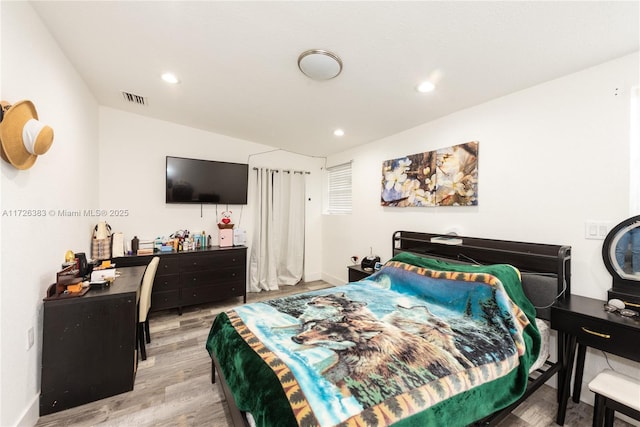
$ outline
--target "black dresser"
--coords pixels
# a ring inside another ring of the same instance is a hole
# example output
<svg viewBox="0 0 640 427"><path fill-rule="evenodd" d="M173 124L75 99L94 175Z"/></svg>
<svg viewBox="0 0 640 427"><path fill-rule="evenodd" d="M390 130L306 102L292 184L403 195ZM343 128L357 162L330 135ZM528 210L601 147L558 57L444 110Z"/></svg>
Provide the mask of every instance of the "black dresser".
<svg viewBox="0 0 640 427"><path fill-rule="evenodd" d="M160 260L152 291L151 311L156 311L166 309L177 308L180 314L183 307L241 296L246 304L246 256L247 248L243 246L221 248L217 246L205 249L179 252L162 253L142 256L129 256L113 258L112 262L118 267L123 266L147 265L154 256L159 256Z"/></svg>

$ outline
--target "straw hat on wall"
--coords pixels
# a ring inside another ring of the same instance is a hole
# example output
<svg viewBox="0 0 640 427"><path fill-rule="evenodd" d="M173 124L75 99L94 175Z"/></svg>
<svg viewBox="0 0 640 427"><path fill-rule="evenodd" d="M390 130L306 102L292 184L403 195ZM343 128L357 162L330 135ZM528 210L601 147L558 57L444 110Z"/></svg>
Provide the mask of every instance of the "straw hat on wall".
<svg viewBox="0 0 640 427"><path fill-rule="evenodd" d="M25 100L12 105L5 101L1 101L2 111L0 118L0 153L2 158L16 168L22 170L28 169L33 166L38 156L46 153L52 145L53 139L53 129L39 122L37 112L32 102Z"/></svg>

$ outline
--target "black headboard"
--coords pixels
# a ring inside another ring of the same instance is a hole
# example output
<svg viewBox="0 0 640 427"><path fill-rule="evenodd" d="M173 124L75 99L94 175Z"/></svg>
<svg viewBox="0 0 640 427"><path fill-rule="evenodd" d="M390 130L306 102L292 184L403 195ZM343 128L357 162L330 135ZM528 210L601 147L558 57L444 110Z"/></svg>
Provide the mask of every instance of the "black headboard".
<svg viewBox="0 0 640 427"><path fill-rule="evenodd" d="M429 233L402 231L396 231L393 235L393 255L404 252L463 263L482 264L510 264L522 271L524 291L538 309L538 317L548 319L550 305L557 299L563 299L570 294L571 272L571 246L499 240Z"/></svg>

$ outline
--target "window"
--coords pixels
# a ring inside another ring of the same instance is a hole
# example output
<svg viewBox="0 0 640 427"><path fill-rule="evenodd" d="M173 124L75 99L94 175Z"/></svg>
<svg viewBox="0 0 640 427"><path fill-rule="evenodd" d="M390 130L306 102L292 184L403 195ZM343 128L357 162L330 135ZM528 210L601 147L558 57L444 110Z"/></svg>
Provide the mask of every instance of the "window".
<svg viewBox="0 0 640 427"><path fill-rule="evenodd" d="M636 86L632 88L631 94L630 141L630 215L640 215L640 139L640 86Z"/></svg>
<svg viewBox="0 0 640 427"><path fill-rule="evenodd" d="M352 209L352 183L351 162L327 168L328 174L328 214L350 214Z"/></svg>

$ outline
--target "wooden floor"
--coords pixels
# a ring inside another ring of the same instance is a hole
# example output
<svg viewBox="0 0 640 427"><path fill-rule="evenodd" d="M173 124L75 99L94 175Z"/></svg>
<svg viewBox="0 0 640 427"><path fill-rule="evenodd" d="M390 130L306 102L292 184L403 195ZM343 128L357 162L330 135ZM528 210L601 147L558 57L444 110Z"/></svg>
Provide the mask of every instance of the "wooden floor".
<svg viewBox="0 0 640 427"><path fill-rule="evenodd" d="M205 343L215 314L242 303L240 298L218 303L185 308L181 317L174 309L150 314L151 343L147 345L147 360L139 362L134 390L126 393L40 418L36 426L88 426L92 425L115 426L208 426L223 427L232 426L226 404L219 386L211 383L211 361L205 348ZM555 389L545 385L520 406L506 419L501 423L501 427L553 426L557 407ZM584 403L576 404L570 400L565 426L578 427L591 425L592 407ZM328 287L325 282L312 282L272 292L252 293L247 296L249 302L273 298L289 294ZM616 427L631 425L616 419Z"/></svg>

